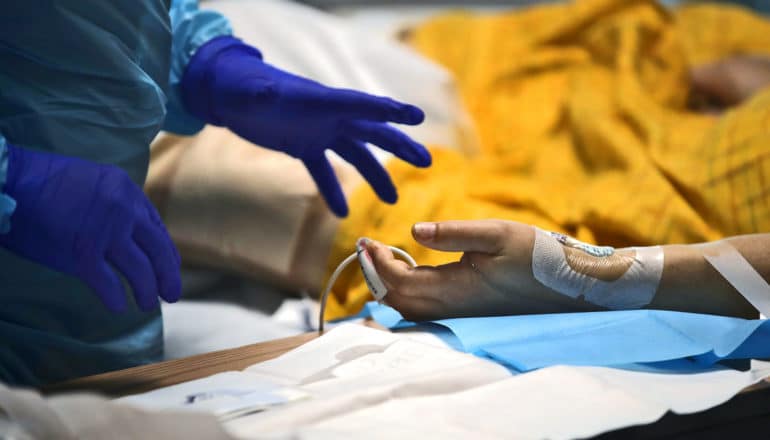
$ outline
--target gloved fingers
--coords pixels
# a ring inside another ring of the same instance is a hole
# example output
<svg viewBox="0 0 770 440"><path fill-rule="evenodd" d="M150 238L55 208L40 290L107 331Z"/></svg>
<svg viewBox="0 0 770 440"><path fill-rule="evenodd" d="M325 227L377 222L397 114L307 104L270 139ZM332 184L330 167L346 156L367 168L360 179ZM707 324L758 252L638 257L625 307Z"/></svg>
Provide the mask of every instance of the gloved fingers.
<svg viewBox="0 0 770 440"><path fill-rule="evenodd" d="M131 239L120 241L107 251L107 260L127 279L133 290L134 296L138 305L141 310L148 311L159 307L158 294L158 288L154 271L149 259L136 244Z"/></svg>
<svg viewBox="0 0 770 440"><path fill-rule="evenodd" d="M303 162L314 180L322 196L333 213L339 217L346 217L348 213L348 209L344 194L331 165L324 155L322 154L316 157L304 159Z"/></svg>
<svg viewBox="0 0 770 440"><path fill-rule="evenodd" d="M172 242L166 231L157 225L144 222L136 224L133 235L134 240L148 258L153 268L159 290L159 296L169 303L177 302L181 295L180 264Z"/></svg>
<svg viewBox="0 0 770 440"><path fill-rule="evenodd" d="M338 115L352 119L363 119L384 122L391 122L410 125L417 125L423 122L425 117L424 112L416 106L399 102L389 98L370 95L362 92L346 89L332 89L329 93L324 95L325 105L329 105L331 110Z"/></svg>
<svg viewBox="0 0 770 440"><path fill-rule="evenodd" d="M167 230L160 216L155 207L148 198L144 197L145 203L149 217L156 226L162 236L162 241L165 241L168 247L170 248L177 263L177 266L181 266L181 258L176 247ZM143 247L149 256L151 254ZM139 246L142 246L141 242ZM164 297L164 299L169 300Z"/></svg>
<svg viewBox="0 0 770 440"><path fill-rule="evenodd" d="M119 278L114 271L106 262L102 260L93 265L89 266L89 272L81 278L96 294L110 311L115 312L121 312L125 311L127 307L126 294L125 290Z"/></svg>
<svg viewBox="0 0 770 440"><path fill-rule="evenodd" d="M385 169L376 158L363 143L356 141L342 138L337 141L331 149L338 153L343 159L352 164L369 183L381 200L392 204L397 201L397 194L396 189L390 177Z"/></svg>
<svg viewBox="0 0 770 440"><path fill-rule="evenodd" d="M425 147L418 143L402 132L384 123L375 123L364 121L352 121L343 125L342 130L344 134L356 139L374 144L392 153L401 159L414 165L420 167L428 167L431 163L431 156Z"/></svg>

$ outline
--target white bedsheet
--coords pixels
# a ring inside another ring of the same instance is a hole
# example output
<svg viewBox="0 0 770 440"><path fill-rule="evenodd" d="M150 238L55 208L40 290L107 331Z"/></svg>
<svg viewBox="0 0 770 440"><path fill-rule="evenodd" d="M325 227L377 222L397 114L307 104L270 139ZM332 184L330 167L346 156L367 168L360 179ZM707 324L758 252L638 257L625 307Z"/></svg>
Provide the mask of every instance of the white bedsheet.
<svg viewBox="0 0 770 440"><path fill-rule="evenodd" d="M250 310L238 305L211 301L184 301L174 304L163 304L164 333L165 359L173 359L246 345L290 336L300 333L302 330L287 324L276 321L272 316L256 310Z"/></svg>
<svg viewBox="0 0 770 440"><path fill-rule="evenodd" d="M358 438L550 438L555 439L585 437L628 426L654 422L668 411L687 413L701 411L723 403L744 388L770 375L770 363L754 361L750 371L742 372L721 367L699 374L667 374L594 367L556 366L514 376L497 364L433 344L427 344L410 337L353 325L341 325L323 336L277 358L251 367L242 373L279 386L300 390L309 397L276 409L228 421L224 426L238 438L311 438L315 439Z"/></svg>

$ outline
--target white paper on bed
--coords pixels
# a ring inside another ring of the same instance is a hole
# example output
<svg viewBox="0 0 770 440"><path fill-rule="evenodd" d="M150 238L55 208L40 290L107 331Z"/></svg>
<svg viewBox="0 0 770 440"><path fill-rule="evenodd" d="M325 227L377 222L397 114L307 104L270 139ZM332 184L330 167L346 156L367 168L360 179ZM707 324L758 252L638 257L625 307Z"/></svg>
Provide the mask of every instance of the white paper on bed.
<svg viewBox="0 0 770 440"><path fill-rule="evenodd" d="M224 420L245 414L261 411L276 415L263 418L258 422L260 432L267 432L272 425L279 432L286 426L305 423L334 414L342 415L359 406L363 397L369 402L384 401L395 396L418 396L454 392L507 378L511 373L497 364L440 346L428 338L426 343L409 336L395 334L358 325L342 324L328 331L325 335L279 357L253 366L243 371L226 372L136 395L124 397L117 401L149 410L189 410L213 413ZM285 411L277 410L286 405Z"/></svg>
<svg viewBox="0 0 770 440"><path fill-rule="evenodd" d="M343 415L362 407L396 398L448 394L501 380L510 376L508 370L497 364L470 355L416 340L409 336L380 331L357 325L341 324L321 337L277 358L253 366L244 371L284 386L297 388L308 393L308 398L285 407L252 416L241 427L258 435L269 433L277 435L326 419Z"/></svg>
<svg viewBox="0 0 770 440"><path fill-rule="evenodd" d="M308 397L306 393L294 388L281 386L254 375L238 371L230 371L136 395L116 399L116 402L127 404L147 410L160 411L191 411L211 413L223 420L245 414L264 410Z"/></svg>
<svg viewBox="0 0 770 440"><path fill-rule="evenodd" d="M269 381L309 392L309 398L281 408L228 421L224 426L240 439L288 435L294 438L392 438L397 436L455 438L567 438L590 436L622 427L653 422L669 411L688 413L704 410L726 401L742 389L770 375L770 363L754 362L751 371L743 372L726 369L697 374L662 374L597 367L553 367L515 376L496 365L461 353L408 340L400 336L356 326L342 325L328 334L274 360L250 367L247 371Z"/></svg>

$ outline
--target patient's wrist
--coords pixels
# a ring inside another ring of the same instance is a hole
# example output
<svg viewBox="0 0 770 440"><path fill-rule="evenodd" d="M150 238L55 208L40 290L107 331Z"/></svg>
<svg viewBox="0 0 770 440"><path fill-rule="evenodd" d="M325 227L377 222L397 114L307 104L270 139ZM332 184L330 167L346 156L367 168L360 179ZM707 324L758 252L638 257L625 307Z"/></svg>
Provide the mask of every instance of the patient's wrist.
<svg viewBox="0 0 770 440"><path fill-rule="evenodd" d="M560 234L536 229L532 258L532 275L543 285L556 292L574 299L583 299L591 304L610 309L634 309L641 308L649 304L657 291L664 263L664 254L660 246L632 248L616 250L612 248L591 245Z"/></svg>

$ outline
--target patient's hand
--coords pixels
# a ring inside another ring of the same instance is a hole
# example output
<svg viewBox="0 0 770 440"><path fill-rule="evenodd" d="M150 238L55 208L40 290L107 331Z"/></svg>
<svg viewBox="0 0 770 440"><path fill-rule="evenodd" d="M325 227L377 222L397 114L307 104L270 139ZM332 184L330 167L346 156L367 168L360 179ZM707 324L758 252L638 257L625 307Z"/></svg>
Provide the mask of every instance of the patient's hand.
<svg viewBox="0 0 770 440"><path fill-rule="evenodd" d="M414 238L423 245L437 250L465 252L460 261L439 266L420 266L413 268L404 262L396 259L388 248L380 243L369 241L368 248L378 273L388 289L385 301L409 320L420 320L467 316L546 313L598 310L596 306L558 294L539 283L533 276L532 263L535 229L531 226L515 222L498 220L476 220L416 224L412 230Z"/></svg>
<svg viewBox="0 0 770 440"><path fill-rule="evenodd" d="M736 56L713 63L696 67L691 72L692 85L691 104L694 109L709 112L719 112L729 107L737 105L748 99L762 89L770 85L770 58L758 56Z"/></svg>
<svg viewBox="0 0 770 440"><path fill-rule="evenodd" d="M764 280L770 283L770 258L766 250L770 244L770 234L757 234L735 237L707 244L657 246L645 248L624 248L606 252L601 248L576 241L564 236L562 241L551 235L564 252L564 259L554 268L553 254L535 253L545 263L546 275L571 278L571 286L581 289L579 295L560 294L540 283L533 273L532 262L536 233L539 241L547 233L521 223L498 220L475 220L416 224L412 231L414 238L423 245L437 250L465 252L460 261L435 267L427 266L410 267L407 263L395 259L388 247L370 240L367 246L377 272L388 289L385 301L402 313L405 318L416 321L454 317L566 312L600 310L604 309L585 301L583 294L591 293L592 283L582 286L574 284L575 274L609 282L616 280L634 265L632 277L641 287L648 274L659 277L654 296L646 308L756 318L756 310L704 257L704 252L721 252L726 249L739 252ZM665 254L661 274L654 263ZM613 295L613 300L623 300L622 296ZM538 249L543 249L544 242L538 241ZM618 308L638 308L638 305Z"/></svg>

